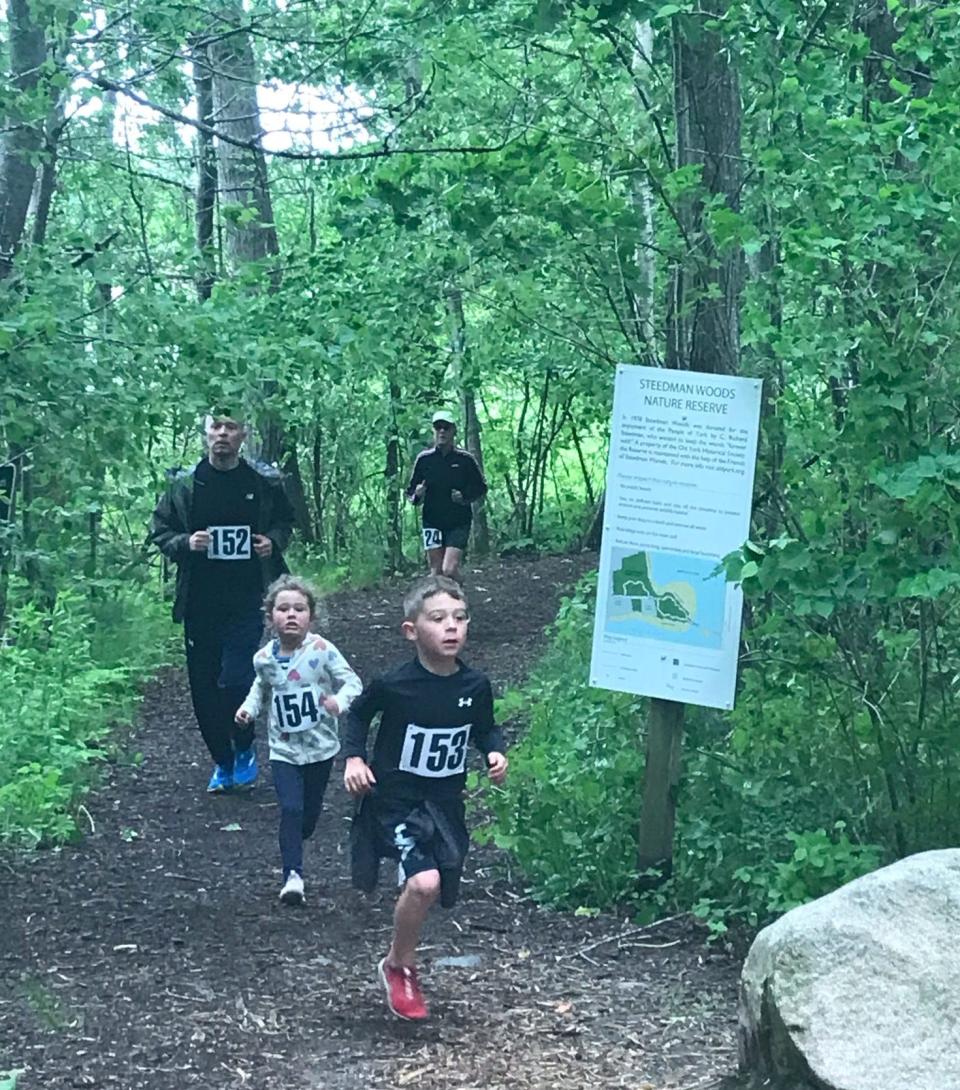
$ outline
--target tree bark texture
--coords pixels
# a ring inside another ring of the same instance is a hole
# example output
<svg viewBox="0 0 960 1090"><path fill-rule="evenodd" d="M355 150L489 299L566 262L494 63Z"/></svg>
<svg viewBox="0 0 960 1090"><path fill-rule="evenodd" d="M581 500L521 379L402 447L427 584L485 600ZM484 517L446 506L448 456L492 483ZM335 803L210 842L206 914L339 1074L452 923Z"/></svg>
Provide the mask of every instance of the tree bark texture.
<svg viewBox="0 0 960 1090"><path fill-rule="evenodd" d="M241 147L219 139L216 144L222 205L231 210L226 216L227 248L233 263L239 265L277 255L279 250L269 189L265 157L260 146L262 134L257 96L258 81L251 39L247 30L240 29L244 20L240 3L218 9L219 20L215 26L221 34L209 47L208 54L212 72L214 119L217 130L246 145ZM243 222L242 212L253 211L256 216L248 222ZM222 33L232 27L237 29L232 33Z"/></svg>
<svg viewBox="0 0 960 1090"><path fill-rule="evenodd" d="M674 74L677 166L700 164L702 188L708 198L721 197L729 210L739 212L742 181L740 92L737 74L720 36L705 25L719 13L683 16L674 19ZM683 201L681 220L689 249L682 264L675 268L668 319L667 362L669 367L733 375L739 370L740 303L743 281L743 259L740 247L731 247L721 255L712 241L704 215L705 197L697 196ZM638 834L638 869L656 867L665 875L672 871L673 839L685 707L682 703L652 698L647 719L647 749L643 801Z"/></svg>
<svg viewBox="0 0 960 1090"><path fill-rule="evenodd" d="M674 79L678 166L701 165L701 188L710 197L722 196L728 209L739 214L743 179L741 151L741 106L738 76L720 35L706 27L707 19L715 19L727 7L723 0L707 15L682 16L674 21ZM740 298L743 284L743 256L738 246L720 256L704 223L704 199L694 196L682 202L680 213L689 250L674 279L671 303L672 315L667 362L669 367L734 375L739 369Z"/></svg>
<svg viewBox="0 0 960 1090"><path fill-rule="evenodd" d="M36 100L33 94L39 86L47 50L44 29L35 20L35 6L27 0L9 0L7 10L10 65L10 84L18 94L5 120L0 153L0 282L11 274L16 252L21 243L36 176L36 159L43 146L45 116L31 117L29 109L20 107L20 101Z"/></svg>
<svg viewBox="0 0 960 1090"><path fill-rule="evenodd" d="M200 301L210 297L215 279L216 265L214 239L215 211L218 179L216 156L212 135L199 129L196 136L197 182L195 218L199 266L196 289ZM207 47L197 45L193 50L193 68L199 121L211 126L214 122L213 76L210 68Z"/></svg>
<svg viewBox="0 0 960 1090"><path fill-rule="evenodd" d="M464 445L476 460L479 467L483 472L483 460L480 424L476 410L475 394L468 371L466 326L462 300L462 293L458 287L449 287L446 294L447 309L451 319L452 331L451 340L457 384L461 392L463 439ZM482 499L473 505L473 541L475 550L479 556L489 555L490 549L490 535L484 500Z"/></svg>

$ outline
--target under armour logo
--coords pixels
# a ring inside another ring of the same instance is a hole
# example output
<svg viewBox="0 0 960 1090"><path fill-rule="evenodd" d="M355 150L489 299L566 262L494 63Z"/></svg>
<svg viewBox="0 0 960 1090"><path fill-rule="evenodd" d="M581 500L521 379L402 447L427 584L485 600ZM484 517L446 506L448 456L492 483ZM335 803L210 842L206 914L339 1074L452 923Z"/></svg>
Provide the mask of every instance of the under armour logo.
<svg viewBox="0 0 960 1090"><path fill-rule="evenodd" d="M468 707L472 706L472 697L464 698L462 697L458 699L458 707Z"/></svg>

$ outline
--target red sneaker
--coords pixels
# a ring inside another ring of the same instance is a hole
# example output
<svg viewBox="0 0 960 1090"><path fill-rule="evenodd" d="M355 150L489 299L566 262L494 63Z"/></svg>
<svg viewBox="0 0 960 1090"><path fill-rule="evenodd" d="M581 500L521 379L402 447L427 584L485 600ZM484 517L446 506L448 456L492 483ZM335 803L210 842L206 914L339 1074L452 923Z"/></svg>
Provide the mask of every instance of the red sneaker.
<svg viewBox="0 0 960 1090"><path fill-rule="evenodd" d="M388 966L384 957L378 965L378 972L386 993L387 1004L392 1013L405 1020L422 1020L428 1018L428 1010L418 980L417 969L410 967L398 967Z"/></svg>

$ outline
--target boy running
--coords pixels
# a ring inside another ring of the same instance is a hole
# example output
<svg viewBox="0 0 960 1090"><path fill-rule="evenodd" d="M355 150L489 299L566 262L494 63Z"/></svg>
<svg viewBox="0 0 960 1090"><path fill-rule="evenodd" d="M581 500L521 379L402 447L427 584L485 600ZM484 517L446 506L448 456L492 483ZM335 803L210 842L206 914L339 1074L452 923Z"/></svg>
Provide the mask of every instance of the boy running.
<svg viewBox="0 0 960 1090"><path fill-rule="evenodd" d="M404 599L403 634L415 645L416 657L371 682L352 705L347 716L343 752L346 758L344 782L349 794L361 800L351 831L354 883L371 890L376 880L376 862L383 857L398 859L401 892L395 908L392 944L378 968L391 1012L409 1021L428 1017L416 970L416 947L430 907L439 898L444 908L454 905L469 841L464 816L463 790L465 785L467 745L471 739L485 756L491 781L500 785L508 772L501 733L493 719L493 697L488 677L459 660L469 621L466 598L460 586L449 577L430 575L415 583ZM366 763L368 730L378 712L381 716L371 764Z"/></svg>

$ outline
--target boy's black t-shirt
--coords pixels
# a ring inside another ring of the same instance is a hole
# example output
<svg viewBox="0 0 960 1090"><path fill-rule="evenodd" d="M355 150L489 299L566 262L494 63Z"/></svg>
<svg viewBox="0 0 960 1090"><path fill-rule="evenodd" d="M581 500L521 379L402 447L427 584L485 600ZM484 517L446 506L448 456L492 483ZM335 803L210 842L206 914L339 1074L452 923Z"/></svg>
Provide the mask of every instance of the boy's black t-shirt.
<svg viewBox="0 0 960 1090"><path fill-rule="evenodd" d="M416 658L373 680L350 707L346 719L342 756L367 758L367 737L372 720L380 712L381 718L370 764L377 782L377 795L414 800L458 798L465 787L467 747L471 741L484 754L503 751L502 733L494 723L492 687L486 675L458 661L459 670L453 675L433 675Z"/></svg>
<svg viewBox="0 0 960 1090"><path fill-rule="evenodd" d="M216 469L205 458L195 469L190 532L220 526L248 527L250 532L249 559L212 560L203 552L191 552L192 572L189 585L189 600L192 613L198 605L228 609L245 610L251 602L257 602L264 591L261 564L252 548L252 535L259 532L256 522L259 510L259 491L261 483L256 472L243 459L235 469L225 471Z"/></svg>

